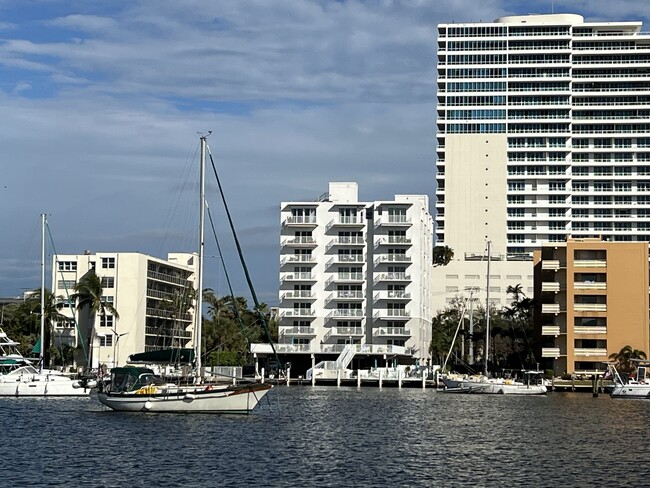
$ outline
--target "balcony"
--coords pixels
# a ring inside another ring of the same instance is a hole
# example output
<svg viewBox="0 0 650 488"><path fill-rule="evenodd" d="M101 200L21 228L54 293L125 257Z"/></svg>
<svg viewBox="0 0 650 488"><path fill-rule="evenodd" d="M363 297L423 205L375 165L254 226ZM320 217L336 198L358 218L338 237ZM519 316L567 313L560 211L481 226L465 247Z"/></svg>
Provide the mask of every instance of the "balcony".
<svg viewBox="0 0 650 488"><path fill-rule="evenodd" d="M542 263L542 269L545 270L557 270L561 268L561 264L559 260L543 260Z"/></svg>
<svg viewBox="0 0 650 488"><path fill-rule="evenodd" d="M402 327L381 327L373 331L373 337L410 337L411 335L410 330Z"/></svg>
<svg viewBox="0 0 650 488"><path fill-rule="evenodd" d="M281 274L281 283L288 282L311 281L311 282L316 281L315 276L308 272L301 272L297 273L289 273Z"/></svg>
<svg viewBox="0 0 650 488"><path fill-rule="evenodd" d="M574 312L607 312L607 305L603 303L574 303Z"/></svg>
<svg viewBox="0 0 650 488"><path fill-rule="evenodd" d="M350 273L344 272L342 273L338 273L330 277L326 282L326 286L327 286L333 283L356 283L364 281L364 273Z"/></svg>
<svg viewBox="0 0 650 488"><path fill-rule="evenodd" d="M185 278L179 276L148 270L147 277L156 280L183 286L192 287L192 284Z"/></svg>
<svg viewBox="0 0 650 488"><path fill-rule="evenodd" d="M363 328L359 327L333 327L324 335L324 340L327 340L331 337L358 337L364 335Z"/></svg>
<svg viewBox="0 0 650 488"><path fill-rule="evenodd" d="M545 292L559 292L560 290L560 283L558 282L543 282L542 285L542 291Z"/></svg>
<svg viewBox="0 0 650 488"><path fill-rule="evenodd" d="M574 267L579 268L606 268L607 263L606 260L574 260Z"/></svg>
<svg viewBox="0 0 650 488"><path fill-rule="evenodd" d="M542 314L559 314L560 312L560 304L556 304L552 303L554 304L542 304Z"/></svg>
<svg viewBox="0 0 650 488"><path fill-rule="evenodd" d="M408 320L411 315L410 311L402 309L380 309L376 310L373 317L377 319L389 320L400 319Z"/></svg>
<svg viewBox="0 0 650 488"><path fill-rule="evenodd" d="M404 215L388 215L386 216L382 216L375 220L375 226L411 226L411 219Z"/></svg>
<svg viewBox="0 0 650 488"><path fill-rule="evenodd" d="M410 240L412 239L405 236L385 236L381 237L375 241L375 246L386 245L411 245L412 241Z"/></svg>
<svg viewBox="0 0 650 488"><path fill-rule="evenodd" d="M605 359L607 358L607 348L574 348L574 355L577 357L601 357Z"/></svg>
<svg viewBox="0 0 650 488"><path fill-rule="evenodd" d="M361 254L341 254L331 258L327 263L326 266L327 267L338 264L363 263L364 261L364 256Z"/></svg>
<svg viewBox="0 0 650 488"><path fill-rule="evenodd" d="M316 261L315 257L309 254L295 254L293 255L288 255L284 256L281 260L281 266L288 264L294 264L301 263L310 264L314 264Z"/></svg>
<svg viewBox="0 0 650 488"><path fill-rule="evenodd" d="M574 326L574 334L586 334L590 335L601 334L607 334L607 326L593 326L589 327L585 326Z"/></svg>
<svg viewBox="0 0 650 488"><path fill-rule="evenodd" d="M192 321L192 317L189 313L179 314L178 312L169 310L152 308L146 307L146 315L154 317L170 319L184 321Z"/></svg>
<svg viewBox="0 0 650 488"><path fill-rule="evenodd" d="M410 281L411 277L404 272L391 272L389 273L383 273L377 274L374 280L375 285L376 283L383 281L397 282L404 281Z"/></svg>
<svg viewBox="0 0 650 488"><path fill-rule="evenodd" d="M315 214L312 216L288 216L283 222L283 226L299 226L316 227L317 223Z"/></svg>
<svg viewBox="0 0 650 488"><path fill-rule="evenodd" d="M299 326L293 327L280 327L280 336L291 336L293 337L298 336L315 336L315 330L313 327Z"/></svg>
<svg viewBox="0 0 650 488"><path fill-rule="evenodd" d="M292 247L296 246L301 247L313 247L311 248L318 246L314 238L310 236L297 236L290 238L284 239L280 242L282 246Z"/></svg>
<svg viewBox="0 0 650 488"><path fill-rule="evenodd" d="M339 236L332 239L328 244L326 248L328 251L332 248L338 246L361 246L365 245L365 241L364 237L360 236Z"/></svg>
<svg viewBox="0 0 650 488"><path fill-rule="evenodd" d="M551 348L542 348L542 357L555 358L559 358L560 356L560 348L558 347L555 347Z"/></svg>
<svg viewBox="0 0 650 488"><path fill-rule="evenodd" d="M334 227L353 227L353 228L365 226L365 220L360 215L358 216L340 217L336 219L329 222L326 227L326 230L330 230Z"/></svg>
<svg viewBox="0 0 650 488"><path fill-rule="evenodd" d="M542 335L547 336L556 336L560 335L560 327L555 325L549 325L545 326L542 326Z"/></svg>
<svg viewBox="0 0 650 488"><path fill-rule="evenodd" d="M282 297L283 300L314 300L315 298L314 294L309 290L291 290L293 291L288 291L283 294Z"/></svg>
<svg viewBox="0 0 650 488"><path fill-rule="evenodd" d="M574 290L606 290L606 282L574 282Z"/></svg>
<svg viewBox="0 0 650 488"><path fill-rule="evenodd" d="M352 319L358 319L364 317L364 313L363 309L357 308L352 308L348 309L340 309L332 310L327 316L327 318L343 320Z"/></svg>
<svg viewBox="0 0 650 488"><path fill-rule="evenodd" d="M374 296L374 301L387 300L410 300L410 293L403 290L387 290L385 291L381 291L377 292Z"/></svg>
<svg viewBox="0 0 650 488"><path fill-rule="evenodd" d="M356 301L363 300L365 297L364 292L360 290L337 290L337 291L329 295L327 299L326 298L326 303L333 301L343 300L348 301Z"/></svg>
<svg viewBox="0 0 650 488"><path fill-rule="evenodd" d="M170 337L184 339L192 339L193 335L192 331L173 329L166 330L156 327L149 326L145 328L145 335L152 335L164 337Z"/></svg>
<svg viewBox="0 0 650 488"><path fill-rule="evenodd" d="M300 318L302 317L307 318L311 318L315 316L315 311L310 309L302 308L296 308L294 309L290 309L281 311L280 316L283 317Z"/></svg>
<svg viewBox="0 0 650 488"><path fill-rule="evenodd" d="M374 262L375 266L382 263L411 263L412 261L411 257L404 254L384 254L377 257Z"/></svg>

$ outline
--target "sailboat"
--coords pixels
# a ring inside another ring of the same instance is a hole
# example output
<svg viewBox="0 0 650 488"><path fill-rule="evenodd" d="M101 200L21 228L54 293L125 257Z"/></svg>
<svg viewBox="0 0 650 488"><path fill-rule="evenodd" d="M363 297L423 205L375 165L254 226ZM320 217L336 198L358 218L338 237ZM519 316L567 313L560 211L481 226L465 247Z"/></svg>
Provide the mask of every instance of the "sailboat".
<svg viewBox="0 0 650 488"><path fill-rule="evenodd" d="M90 389L83 383L70 377L61 371L44 369L45 335L45 239L46 215L41 213L41 283L39 361L37 367L28 359L23 357L18 350L19 343L11 340L4 331L0 329L0 396L24 397L59 396L86 396L90 395Z"/></svg>
<svg viewBox="0 0 650 488"><path fill-rule="evenodd" d="M98 392L98 399L104 405L116 411L139 412L232 413L250 413L273 386L263 383L248 383L225 386L204 385L201 375L201 344L203 269L205 213L206 204L205 193L205 174L207 143L206 136L200 135L200 193L198 263L197 268L198 288L193 339L195 352L194 383L188 386L165 382L150 369L136 366L117 367L112 369L110 382L102 391Z"/></svg>
<svg viewBox="0 0 650 488"><path fill-rule="evenodd" d="M460 378L453 378L442 375L441 379L446 388L442 391L451 393L492 394L523 395L543 395L547 393L547 389L543 381L542 373L538 371L527 370L521 371L525 381L500 378L489 378L488 367L490 328L490 321L489 306L491 246L491 242L487 241L487 278L486 311L485 361L483 374L468 376ZM453 347L453 342L445 362L445 366ZM464 313L463 309L461 320Z"/></svg>

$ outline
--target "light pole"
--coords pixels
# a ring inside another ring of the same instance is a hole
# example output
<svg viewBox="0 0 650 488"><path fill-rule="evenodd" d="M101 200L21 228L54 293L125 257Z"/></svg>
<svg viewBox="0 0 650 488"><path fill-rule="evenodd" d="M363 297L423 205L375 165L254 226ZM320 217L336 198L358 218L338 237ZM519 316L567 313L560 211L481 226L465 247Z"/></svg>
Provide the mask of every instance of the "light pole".
<svg viewBox="0 0 650 488"><path fill-rule="evenodd" d="M95 347L95 344L98 343L98 351L97 355L92 354L92 362L90 366L91 372L94 368L95 357L97 361L97 371L99 371L99 366L101 363L100 353L101 351L101 339L106 339L106 334L102 332L97 332L94 336L91 347L94 351Z"/></svg>

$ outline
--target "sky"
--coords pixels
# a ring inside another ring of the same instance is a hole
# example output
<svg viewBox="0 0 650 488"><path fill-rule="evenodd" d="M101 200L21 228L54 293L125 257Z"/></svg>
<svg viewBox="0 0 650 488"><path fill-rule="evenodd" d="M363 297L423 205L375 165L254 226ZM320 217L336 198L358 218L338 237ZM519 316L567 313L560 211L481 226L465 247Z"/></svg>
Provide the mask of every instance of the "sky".
<svg viewBox="0 0 650 488"><path fill-rule="evenodd" d="M48 215L48 264L54 254L93 252L141 252L163 258L170 252L193 252L196 248L197 194L199 133L212 132L208 140L259 300L274 306L278 301L280 202L314 200L327 191L329 181L357 181L360 201L389 200L396 194L428 194L434 205L435 165L436 24L442 23L491 21L503 15L535 13L578 13L590 21L642 20L650 32L650 3L645 0L414 0L410 1L242 0L129 0L0 0L0 297L15 297L40 286L40 213ZM213 178L208 180L209 201L221 247L221 254L207 240L205 285L221 295L228 294L219 256L223 256L236 295L249 296L224 220Z"/></svg>

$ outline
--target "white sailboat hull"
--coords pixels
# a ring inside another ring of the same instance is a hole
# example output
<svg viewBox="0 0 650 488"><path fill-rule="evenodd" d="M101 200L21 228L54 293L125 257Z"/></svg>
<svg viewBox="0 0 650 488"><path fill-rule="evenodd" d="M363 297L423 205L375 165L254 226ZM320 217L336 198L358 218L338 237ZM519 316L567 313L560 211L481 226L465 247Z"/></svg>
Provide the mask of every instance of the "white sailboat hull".
<svg viewBox="0 0 650 488"><path fill-rule="evenodd" d="M123 393L100 392L97 397L102 404L116 411L131 412L178 413L223 413L246 414L251 412L273 386L266 384L254 384L252 385L241 385L217 389L195 388L183 388L171 391L149 394Z"/></svg>
<svg viewBox="0 0 650 488"><path fill-rule="evenodd" d="M80 397L87 396L91 393L89 388L85 388L77 381L69 378L63 375L50 375L40 374L27 377L18 377L10 375L0 378L0 397L30 397L73 396Z"/></svg>

